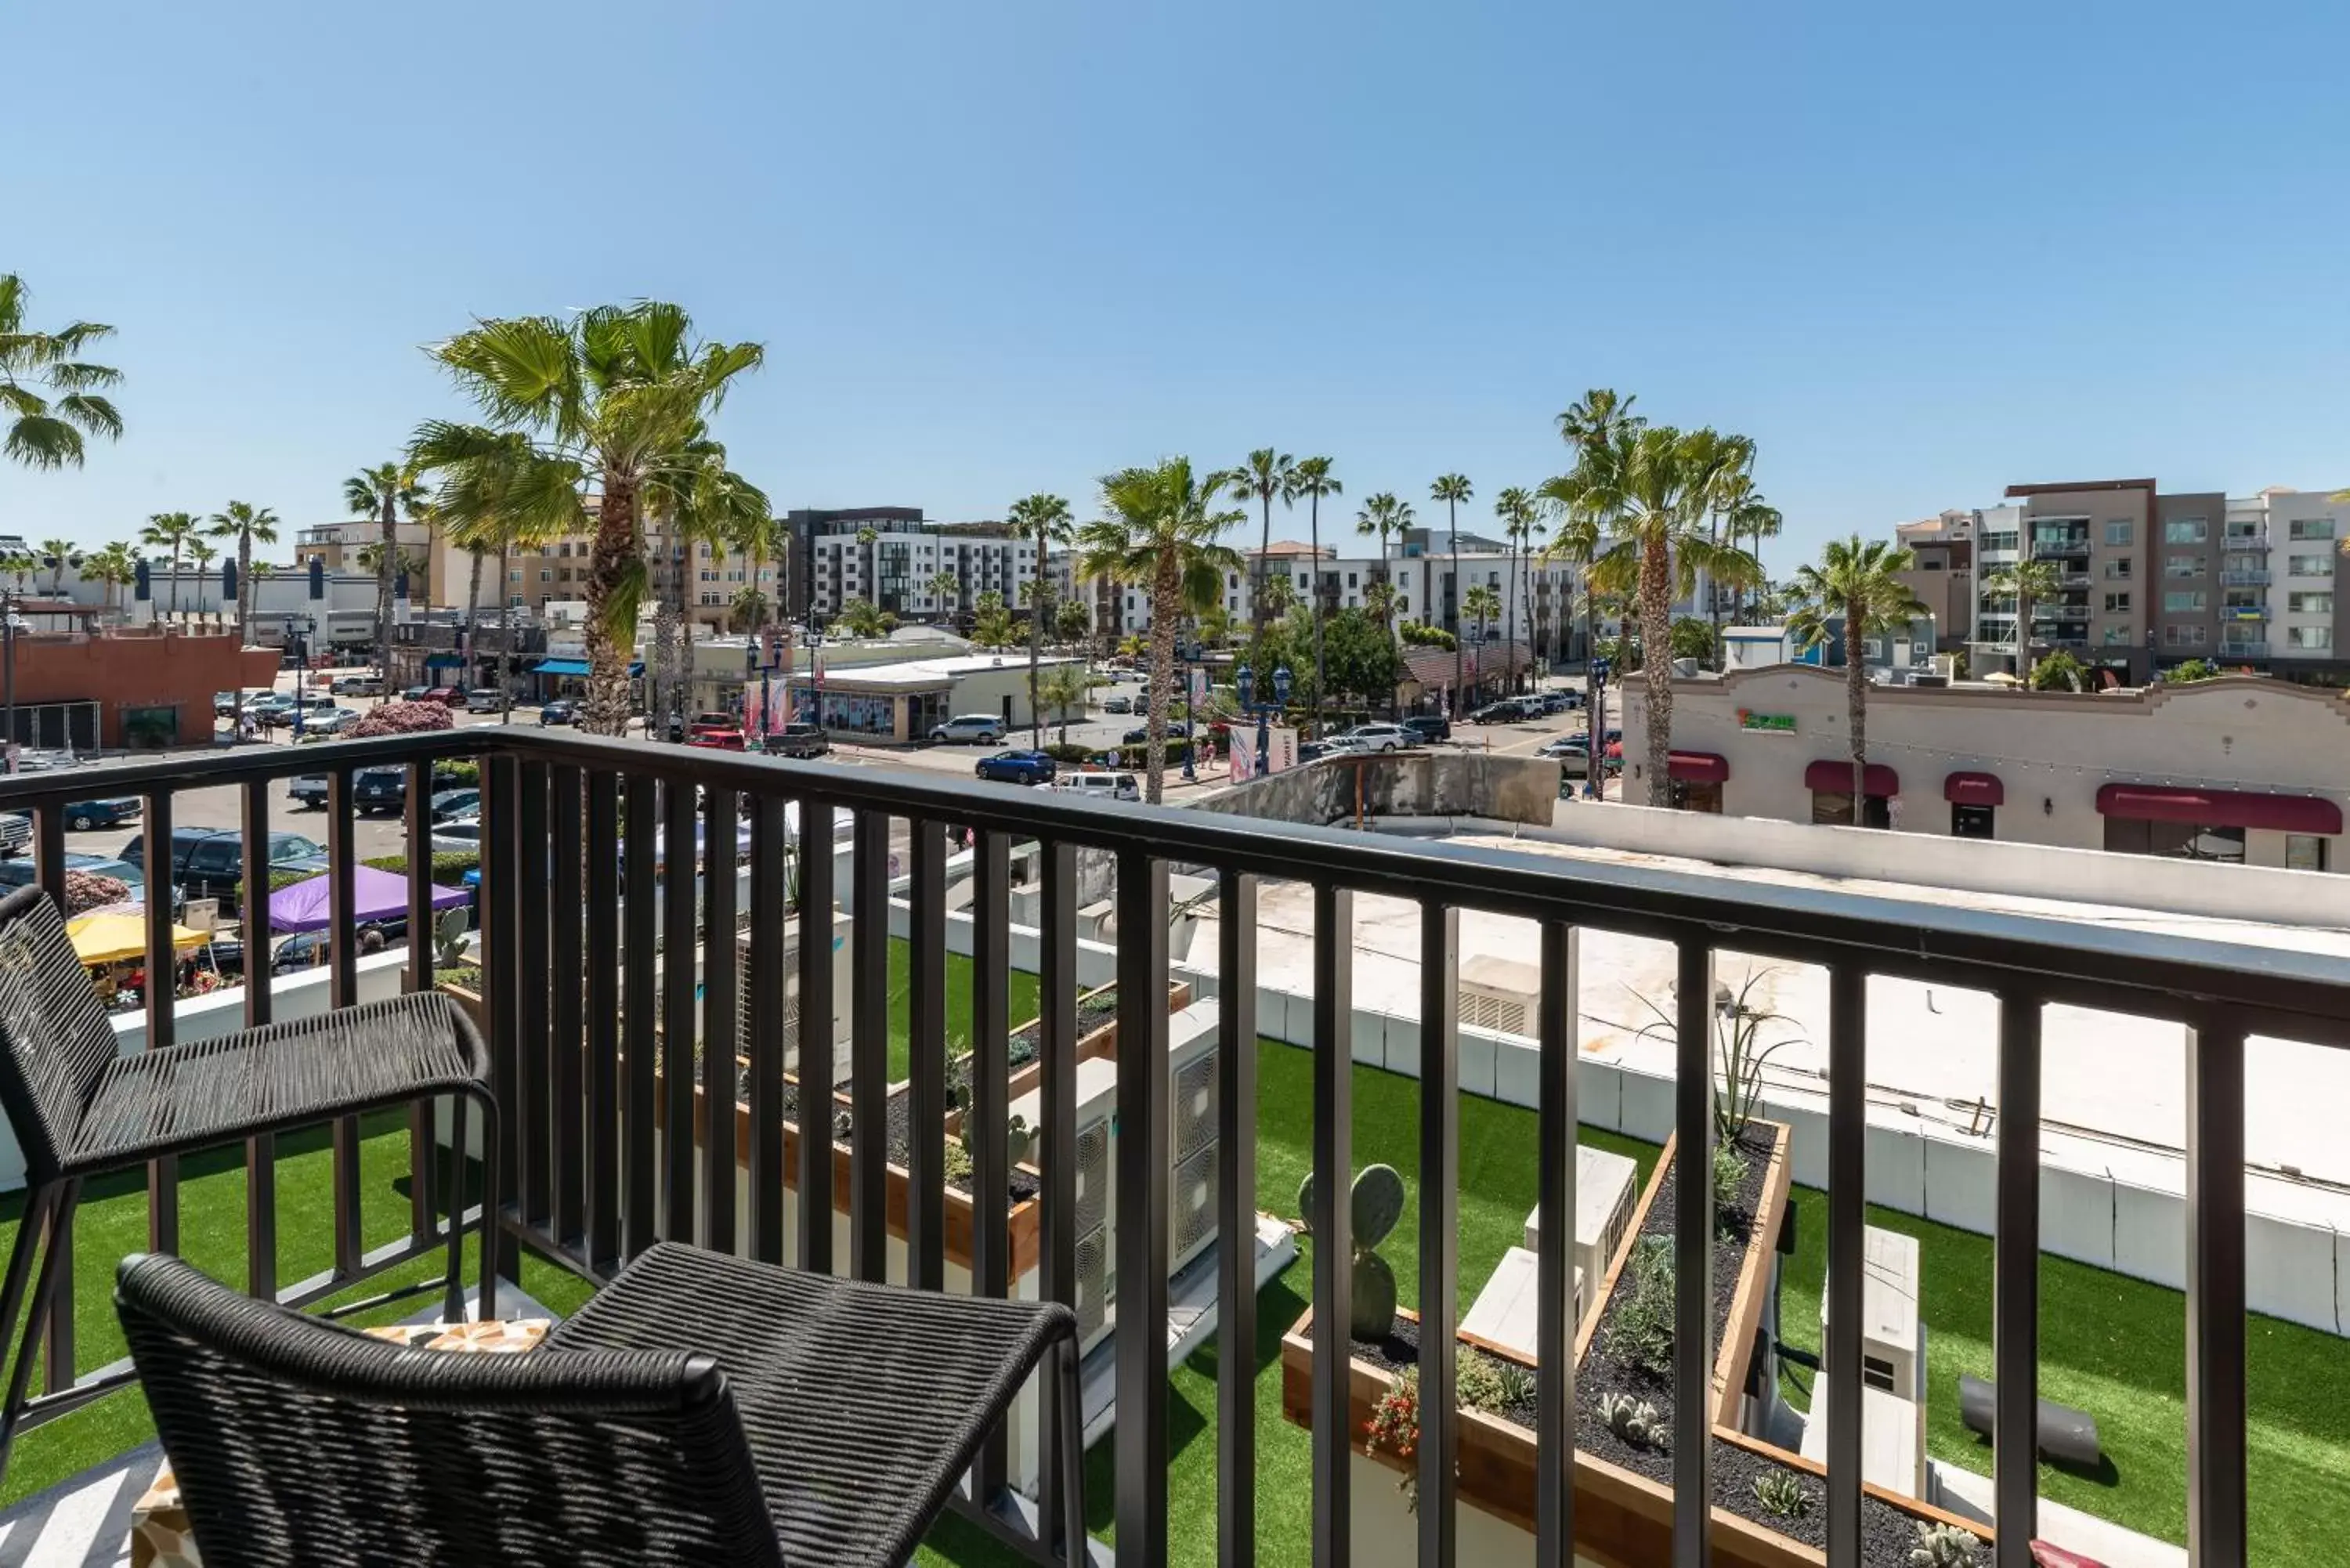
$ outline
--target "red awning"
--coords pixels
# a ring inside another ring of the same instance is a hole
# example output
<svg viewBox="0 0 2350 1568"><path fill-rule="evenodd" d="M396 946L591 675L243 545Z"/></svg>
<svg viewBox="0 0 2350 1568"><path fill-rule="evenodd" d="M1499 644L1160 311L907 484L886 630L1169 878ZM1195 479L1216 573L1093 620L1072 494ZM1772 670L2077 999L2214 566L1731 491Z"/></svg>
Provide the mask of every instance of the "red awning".
<svg viewBox="0 0 2350 1568"><path fill-rule="evenodd" d="M1956 804L1988 806L2003 805L2003 784L1996 775L1981 772L1959 771L1947 774L1944 791L1946 801Z"/></svg>
<svg viewBox="0 0 2350 1568"><path fill-rule="evenodd" d="M1804 776L1805 788L1816 792L1850 794L1853 775L1852 763L1846 760L1817 760L1808 764ZM1866 765L1864 780L1866 794L1871 796L1890 797L1899 793L1898 773L1888 765L1872 763Z"/></svg>
<svg viewBox="0 0 2350 1568"><path fill-rule="evenodd" d="M2107 783L2097 791L2096 808L2103 815L2127 819L2176 822L2208 827L2251 828L2314 835L2340 835L2343 831L2343 814L2336 803L2318 797Z"/></svg>
<svg viewBox="0 0 2350 1568"><path fill-rule="evenodd" d="M1674 780L1719 784L1726 781L1729 774L1729 764L1723 756L1714 753L1675 751L1669 753L1669 777Z"/></svg>

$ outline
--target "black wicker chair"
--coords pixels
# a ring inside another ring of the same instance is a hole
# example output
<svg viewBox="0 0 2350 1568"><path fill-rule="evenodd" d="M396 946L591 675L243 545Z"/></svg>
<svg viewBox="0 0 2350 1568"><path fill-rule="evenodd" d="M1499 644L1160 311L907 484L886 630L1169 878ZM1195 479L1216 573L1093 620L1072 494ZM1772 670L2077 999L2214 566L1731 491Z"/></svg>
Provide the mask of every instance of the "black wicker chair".
<svg viewBox="0 0 2350 1568"><path fill-rule="evenodd" d="M117 1307L201 1550L212 1568L654 1568L667 1564L903 1563L1031 1373L1050 1352L1062 1420L1065 1542L1084 1543L1075 1317L1064 1307L860 1284L666 1244L647 1251L532 1354L483 1356L403 1349L234 1293L173 1258L128 1258L119 1272Z"/></svg>
<svg viewBox="0 0 2350 1568"><path fill-rule="evenodd" d="M484 1110L484 1227L495 1222L498 1122L488 1050L469 1020L445 995L418 993L212 1040L124 1055L55 903L36 886L0 898L0 1102L27 1163L27 1199L0 1288L0 1347L24 1308L26 1326L0 1407L0 1469L21 1421L81 1400L129 1376L90 1381L33 1401L26 1397L34 1352L54 1300L58 1248L49 1245L26 1306L26 1285L40 1241L68 1234L86 1179L265 1133L447 1094L453 1097L449 1207L462 1218L468 1100ZM446 1289L451 1317L463 1315L462 1224L451 1224ZM485 1269L483 1296L486 1316L493 1286Z"/></svg>

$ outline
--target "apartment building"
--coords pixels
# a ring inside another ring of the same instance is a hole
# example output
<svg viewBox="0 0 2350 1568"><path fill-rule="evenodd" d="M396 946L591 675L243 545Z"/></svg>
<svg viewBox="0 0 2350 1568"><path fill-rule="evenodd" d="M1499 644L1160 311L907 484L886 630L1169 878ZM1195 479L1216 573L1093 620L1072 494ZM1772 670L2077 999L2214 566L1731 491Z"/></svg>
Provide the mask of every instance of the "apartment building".
<svg viewBox="0 0 2350 1568"><path fill-rule="evenodd" d="M755 585L771 604L781 599L785 572L784 563L773 560L751 561L743 553L706 542L674 540L654 525L644 531L652 593L679 605L684 620L716 631L731 628L735 601L743 588ZM486 618L506 606L543 617L550 605L585 601L590 581L598 500L589 497L586 529L507 553L504 587L498 583L498 556L484 557L478 607ZM463 610L473 599L473 556L437 532L428 544L430 604Z"/></svg>
<svg viewBox="0 0 2350 1568"><path fill-rule="evenodd" d="M371 574L372 554L364 564L359 556L379 543L381 534L380 523L372 518L302 527L294 533L293 556L297 571L307 572L311 559L319 559L328 576ZM434 569L435 533L425 524L402 521L395 524L395 541L401 555L417 565L411 572L411 596L420 602L428 602L430 586L443 580ZM427 578L422 585L413 580L419 571Z"/></svg>
<svg viewBox="0 0 2350 1568"><path fill-rule="evenodd" d="M943 620L971 615L983 593L997 592L1007 606L1024 609L1034 596L1039 564L1035 541L1005 523L990 521L946 524L925 523L915 509L890 509L913 515L880 519L874 511L826 516L811 524L804 536L795 529L794 546L808 563L804 592L795 587L796 615L836 616L850 599L862 599L904 618Z"/></svg>
<svg viewBox="0 0 2350 1568"><path fill-rule="evenodd" d="M1948 653L1964 646L1974 632L1977 599L1973 555L1976 513L1954 508L1934 517L1896 525L1897 542L1915 556L1915 568L1901 575L1904 582L1927 607L1932 621L1935 650Z"/></svg>
<svg viewBox="0 0 2350 1568"><path fill-rule="evenodd" d="M2350 671L2341 650L2350 639L2350 608L2337 595L2336 576L2343 540L2350 538L2350 504L2334 498L2338 486L2305 492L2273 486L2252 496L2227 502L2223 586L2248 597L2256 592L2266 599L2267 619L2237 623L2238 635L2221 648L2224 660L2266 666L2280 675L2337 678Z"/></svg>

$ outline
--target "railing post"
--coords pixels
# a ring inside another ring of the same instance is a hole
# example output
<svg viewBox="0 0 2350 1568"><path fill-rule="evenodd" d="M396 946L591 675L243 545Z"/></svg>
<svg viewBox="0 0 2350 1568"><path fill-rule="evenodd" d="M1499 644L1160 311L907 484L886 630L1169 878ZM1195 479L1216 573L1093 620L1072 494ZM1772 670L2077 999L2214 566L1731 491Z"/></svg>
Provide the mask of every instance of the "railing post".
<svg viewBox="0 0 2350 1568"><path fill-rule="evenodd" d="M519 766L511 752L490 754L482 768L483 815L481 906L484 919L483 974L497 1103L509 1125L497 1142L494 1190L500 1194L500 1207L518 1193L520 1129L516 1111L522 1103L521 1078L525 1067L518 1048L521 993L535 979L525 967L520 909L525 896L516 828L519 807ZM504 1230L504 1215L484 1210L484 1243L495 1256L485 1271L481 1316L492 1316L495 1277L516 1278L520 1258Z"/></svg>
<svg viewBox="0 0 2350 1568"><path fill-rule="evenodd" d="M1254 1560L1256 1456L1254 1352L1257 1333L1256 1228L1257 1155L1257 960L1258 881L1253 875L1227 870L1219 874L1218 931L1218 1563L1227 1568L1250 1568Z"/></svg>
<svg viewBox="0 0 2350 1568"><path fill-rule="evenodd" d="M167 1050L175 1043L177 953L172 940L174 919L172 898L166 894L146 899L146 1049ZM149 889L169 889L176 884L172 846L173 796L168 787L150 792L144 809L145 884ZM149 1161L150 1249L159 1252L179 1251L178 1158L168 1158ZM65 1281L57 1308L70 1314L70 1275L59 1275ZM338 1195L340 1199L341 1149L338 1145Z"/></svg>
<svg viewBox="0 0 2350 1568"><path fill-rule="evenodd" d="M737 880L740 839L736 793L712 784L705 790L702 808L704 918L702 949L702 1036L698 1075L701 1090L702 1189L701 1246L731 1254L736 1244L736 1174L734 1116L737 1091L739 947Z"/></svg>
<svg viewBox="0 0 2350 1568"><path fill-rule="evenodd" d="M1829 1170L1825 1344L1822 1362L1829 1376L1824 1415L1827 1424L1826 1498L1829 1568L1861 1568L1861 1516L1864 1410L1862 1361L1866 1235L1866 971L1855 963L1838 963L1829 970Z"/></svg>
<svg viewBox="0 0 2350 1568"><path fill-rule="evenodd" d="M1009 839L1001 831L980 828L973 853L971 1083L965 1126L972 1155L972 1295L997 1300L1009 1295L1011 1283L1008 1188L1011 1175L1007 1135L1008 993L1010 962ZM1007 1470L1001 1428L985 1442L972 1473L972 1495L983 1504L992 1502L1003 1490Z"/></svg>
<svg viewBox="0 0 2350 1568"><path fill-rule="evenodd" d="M833 953L835 846L832 803L806 795L800 800L799 887L799 1076L803 1108L800 1128L798 1259L800 1267L821 1274L833 1272L835 1214L832 1110L837 1023Z"/></svg>
<svg viewBox="0 0 2350 1568"><path fill-rule="evenodd" d="M1129 1568L1161 1568L1168 1562L1167 1376L1169 1115L1167 1101L1167 867L1146 850L1131 849L1118 855L1117 895L1119 1059L1115 1093L1118 1316L1115 1344L1117 1419L1114 1429L1114 1493L1118 1559Z"/></svg>
<svg viewBox="0 0 2350 1568"><path fill-rule="evenodd" d="M658 1240L656 1065L659 1044L655 1023L657 1004L658 894L653 848L658 819L655 782L641 774L625 780L623 987L622 1044L624 1066L621 1173L623 1187L624 1258L634 1259Z"/></svg>
<svg viewBox="0 0 2350 1568"><path fill-rule="evenodd" d="M1313 1033L1314 1205L1307 1220L1314 1245L1312 1454L1315 1568L1342 1568L1351 1560L1351 1281L1352 1082L1351 1026L1352 891L1327 884L1315 885Z"/></svg>
<svg viewBox="0 0 2350 1568"><path fill-rule="evenodd" d="M48 1245L56 1262L44 1269L54 1277L43 1341L46 1390L53 1395L69 1389L76 1381L78 1361L75 1334L73 1231L70 1215L60 1210L51 1224ZM36 875L44 890L61 913L68 909L66 881L65 801L53 799L37 804L34 809L34 839ZM20 1217L19 1225L38 1225L42 1219L28 1207ZM151 846L147 853L151 865L157 851ZM169 857L168 833L162 855ZM4 1332L14 1333L13 1323Z"/></svg>
<svg viewBox="0 0 2350 1568"><path fill-rule="evenodd" d="M762 794L754 797L749 978L750 984L748 1124L746 1147L748 1240L751 1255L763 1262L782 1262L785 1203L784 1114L786 903L786 818L784 800ZM828 1106L812 1096L806 1075L801 1075L798 1118L804 1142L820 1121L829 1129Z"/></svg>
<svg viewBox="0 0 2350 1568"><path fill-rule="evenodd" d="M1676 1283L1672 1458L1674 1479L1673 1568L1704 1568L1710 1560L1713 1213L1711 1198L1714 1111L1712 1087L1713 972L1711 950L1700 940L1683 940L1677 947L1676 1155L1677 1193L1675 1236Z"/></svg>
<svg viewBox="0 0 2350 1568"><path fill-rule="evenodd" d="M1998 1072L1994 1296L1995 1399L1993 1455L1995 1568L2032 1568L2031 1541L2037 1533L2037 1425L2039 1210L2042 1075L2042 1006L2035 996L2002 994Z"/></svg>
<svg viewBox="0 0 2350 1568"><path fill-rule="evenodd" d="M2188 1545L2192 1568L2241 1568L2247 1560L2245 1203L2245 1028L2239 1017L2213 1009L2195 1017L2187 1038L2188 1272L2187 1306Z"/></svg>
<svg viewBox="0 0 2350 1568"><path fill-rule="evenodd" d="M586 982L588 1259L597 1270L611 1266L620 1254L619 1060L621 1009L619 860L620 855L618 778L612 772L599 768L588 774L584 846L587 972Z"/></svg>
<svg viewBox="0 0 2350 1568"><path fill-rule="evenodd" d="M662 1085L666 1095L662 1130L662 1237L671 1241L689 1242L694 1239L696 1149L693 1088L697 1077L695 1058L699 1026L694 956L697 935L697 866L695 788L671 780L661 786L663 810L661 896Z"/></svg>
<svg viewBox="0 0 2350 1568"><path fill-rule="evenodd" d="M1456 1381L1459 1061L1457 1022L1459 940L1459 910L1447 904L1425 901L1420 904L1419 1252L1420 1382L1418 1518L1420 1568L1450 1568L1455 1559L1455 1469L1458 1449ZM1544 1121L1536 1149L1546 1177L1552 1163L1549 1139L1557 1128ZM1337 1054L1351 1071L1351 1040ZM1351 1025L1351 1010L1338 1020L1342 1029ZM1317 1031L1316 1053L1329 1050Z"/></svg>
<svg viewBox="0 0 2350 1568"><path fill-rule="evenodd" d="M1537 1142L1540 1241L1536 1253L1537 1562L1565 1564L1572 1559L1575 1524L1574 1447L1576 1402L1574 1353L1577 1324L1575 1285L1579 1128L1579 1038L1575 1021L1580 945L1574 927L1550 920L1541 928L1538 1033ZM1586 1279L1583 1288L1596 1296L1603 1282ZM1425 1011L1423 1018L1423 1074L1427 1069Z"/></svg>
<svg viewBox="0 0 2350 1568"><path fill-rule="evenodd" d="M410 851L407 870L409 941L406 988L411 993L430 992L434 985L435 935L430 840L432 762L425 757L407 764L403 826ZM438 1234L435 1125L437 1101L421 1100L411 1105L409 1117L410 1236L421 1241ZM248 827L244 843L249 886L255 844L254 833ZM247 933L265 931L265 920L242 927ZM246 976L248 996L255 988L252 975Z"/></svg>
<svg viewBox="0 0 2350 1568"><path fill-rule="evenodd" d="M521 1034L515 1058L521 1069L522 1096L513 1139L522 1168L521 1217L527 1225L545 1227L552 1212L551 997L549 892L548 766L541 762L524 762L519 768L520 804L515 846L521 859L519 885L526 890L519 900L522 954Z"/></svg>
<svg viewBox="0 0 2350 1568"><path fill-rule="evenodd" d="M1075 1308L1076 1301L1077 1176L1076 1156L1076 853L1067 844L1048 841L1039 846L1039 1136L1043 1151L1040 1224L1039 1293L1042 1299ZM1068 1562L1079 1562L1084 1544L1066 1541L1066 1504L1058 1460L1066 1444L1083 1444L1082 1429L1071 1430L1049 1386L1038 1388L1039 1534L1048 1560L1066 1551ZM858 928L862 930L864 904L860 894Z"/></svg>
<svg viewBox="0 0 2350 1568"><path fill-rule="evenodd" d="M945 840L943 825L935 819L917 818L910 822L911 870L910 910L909 977L910 1147L908 1160L908 1282L919 1289L943 1288L944 1246L944 1122L947 1101L945 1028Z"/></svg>
<svg viewBox="0 0 2350 1568"><path fill-rule="evenodd" d="M267 941L269 794L270 781L254 778L242 785L240 895L238 915L245 937L244 1022L249 1029L271 1023L274 995ZM275 1136L266 1133L245 1140L247 1293L259 1299L275 1300L277 1292ZM412 1160L411 1181L433 1168L432 1160Z"/></svg>
<svg viewBox="0 0 2350 1568"><path fill-rule="evenodd" d="M577 765L553 764L547 770L550 796L551 909L546 968L551 993L549 1091L552 1106L547 1164L553 1186L552 1231L558 1244L586 1251L587 1178L583 1148L587 1111L583 1085L585 959L582 772Z"/></svg>
<svg viewBox="0 0 2350 1568"><path fill-rule="evenodd" d="M868 808L856 815L853 866L854 893L851 1072L852 1129L885 1126L889 1085L889 963L890 938L889 816ZM850 1168L850 1267L855 1278L870 1281L885 1280L888 1267L887 1149L883 1139L853 1135Z"/></svg>

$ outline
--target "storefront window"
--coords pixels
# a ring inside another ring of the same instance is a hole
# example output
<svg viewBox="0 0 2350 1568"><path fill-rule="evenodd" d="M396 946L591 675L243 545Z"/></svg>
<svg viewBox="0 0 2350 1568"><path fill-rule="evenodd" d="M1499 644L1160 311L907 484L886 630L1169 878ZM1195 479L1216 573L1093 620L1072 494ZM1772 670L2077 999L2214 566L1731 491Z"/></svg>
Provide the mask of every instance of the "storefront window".
<svg viewBox="0 0 2350 1568"><path fill-rule="evenodd" d="M2289 869L2323 872L2328 869L2325 837L2313 835L2286 835L2285 866Z"/></svg>
<svg viewBox="0 0 2350 1568"><path fill-rule="evenodd" d="M177 744L178 738L178 710L168 706L126 707L123 711L124 742L129 749L162 749Z"/></svg>

